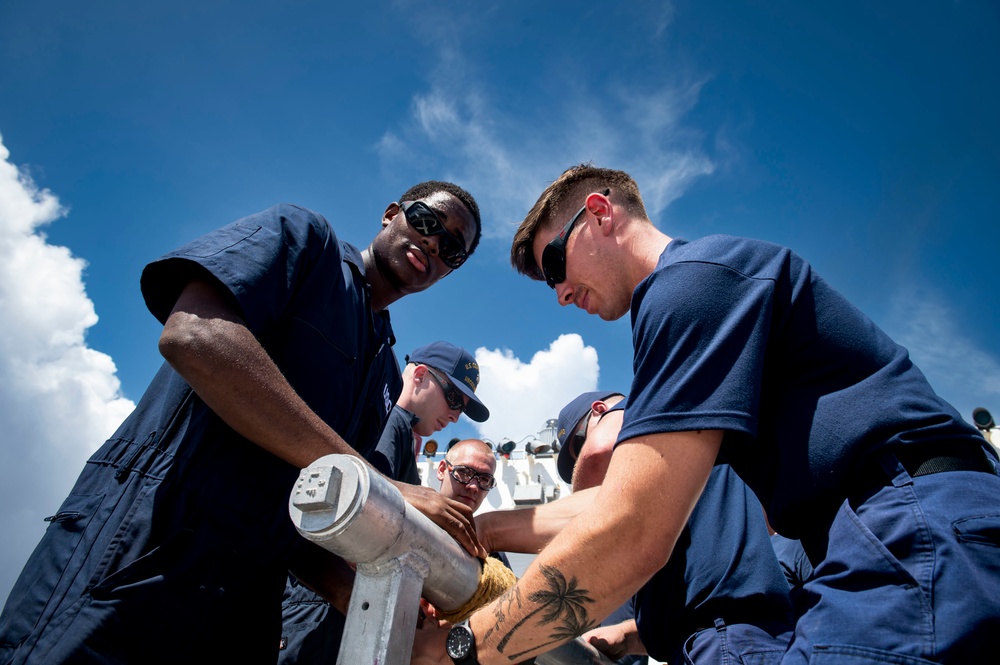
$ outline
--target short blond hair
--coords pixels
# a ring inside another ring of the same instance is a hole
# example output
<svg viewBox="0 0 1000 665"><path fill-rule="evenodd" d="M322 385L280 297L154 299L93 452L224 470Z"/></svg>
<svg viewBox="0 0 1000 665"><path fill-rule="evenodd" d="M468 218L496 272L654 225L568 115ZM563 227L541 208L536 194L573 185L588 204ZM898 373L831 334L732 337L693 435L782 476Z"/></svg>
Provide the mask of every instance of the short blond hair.
<svg viewBox="0 0 1000 665"><path fill-rule="evenodd" d="M624 207L630 219L649 222L637 184L630 175L623 171L596 167L591 162L570 167L545 189L518 228L514 237L511 250L511 263L517 272L539 281L544 280L544 276L534 257L533 248L534 239L539 230L553 225L557 215L567 209L581 206L585 196L592 192L610 189L609 199L614 203Z"/></svg>

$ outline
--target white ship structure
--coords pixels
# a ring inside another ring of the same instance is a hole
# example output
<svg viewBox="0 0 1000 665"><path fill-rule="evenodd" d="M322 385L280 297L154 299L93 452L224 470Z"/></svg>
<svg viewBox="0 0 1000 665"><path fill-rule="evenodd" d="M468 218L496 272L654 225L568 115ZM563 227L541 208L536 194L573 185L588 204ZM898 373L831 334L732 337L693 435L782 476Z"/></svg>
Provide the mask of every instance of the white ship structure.
<svg viewBox="0 0 1000 665"><path fill-rule="evenodd" d="M502 440L498 443L486 440L494 449L497 458L496 477L497 485L489 494L480 509L479 513L543 504L571 493L571 486L560 478L556 466L558 447L556 432L556 420L550 419L537 434L526 437L520 441ZM443 458L448 446L440 446L435 440L428 440L417 458L417 468L423 485L438 489L440 485L436 475L438 464ZM451 446L459 439L452 439Z"/></svg>

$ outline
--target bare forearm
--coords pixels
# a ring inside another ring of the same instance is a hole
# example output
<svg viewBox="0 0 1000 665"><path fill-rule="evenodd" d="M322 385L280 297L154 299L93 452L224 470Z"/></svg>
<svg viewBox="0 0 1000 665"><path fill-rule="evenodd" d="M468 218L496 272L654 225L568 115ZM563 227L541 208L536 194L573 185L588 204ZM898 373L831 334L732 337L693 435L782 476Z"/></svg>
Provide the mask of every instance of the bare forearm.
<svg viewBox="0 0 1000 665"><path fill-rule="evenodd" d="M644 581L643 568L621 558L607 543L622 540L627 534L610 519L606 520L594 511L583 514L566 527L538 557L515 587L485 610L474 615L471 621L473 632L477 636L479 659L482 664L521 662L593 628ZM602 564L609 560L618 560L613 572Z"/></svg>
<svg viewBox="0 0 1000 665"><path fill-rule="evenodd" d="M647 445L622 445L615 451L607 477L590 507L577 516L543 551L515 587L496 602L474 615L470 623L477 638L479 661L485 664L520 662L592 628L633 594L666 560L706 481L721 440L721 433L680 433L669 438L666 448ZM677 454L685 447L691 448L686 454Z"/></svg>
<svg viewBox="0 0 1000 665"><path fill-rule="evenodd" d="M618 624L598 627L584 634L583 639L609 658L613 660L617 660L628 654L639 655L645 655L646 651L639 636L635 619L629 619Z"/></svg>
<svg viewBox="0 0 1000 665"><path fill-rule="evenodd" d="M303 469L322 456L334 453L358 455L348 443L328 425L300 398L262 346L250 331L220 286L207 281L195 280L185 286L166 323L160 339L160 349L165 358L214 412L236 431L249 440L296 467ZM425 487L411 487L396 483L406 500L449 533L473 555L483 554L474 533L471 509Z"/></svg>
<svg viewBox="0 0 1000 665"><path fill-rule="evenodd" d="M488 513L477 518L477 527L484 542L492 551L501 551L531 553L538 553L574 518L591 505L597 494L597 488L591 488L570 495L553 502L532 507L506 511L496 511Z"/></svg>
<svg viewBox="0 0 1000 665"><path fill-rule="evenodd" d="M333 453L354 454L350 446L315 414L295 392L256 339L242 322L231 317L221 318L175 309L166 323L160 343L161 352L174 368L192 387L202 400L231 427L243 436L297 467L302 468L323 455Z"/></svg>
<svg viewBox="0 0 1000 665"><path fill-rule="evenodd" d="M640 655L646 655L647 651L642 641L638 631L637 624L635 619L630 619L622 624L625 635L625 648L627 654Z"/></svg>

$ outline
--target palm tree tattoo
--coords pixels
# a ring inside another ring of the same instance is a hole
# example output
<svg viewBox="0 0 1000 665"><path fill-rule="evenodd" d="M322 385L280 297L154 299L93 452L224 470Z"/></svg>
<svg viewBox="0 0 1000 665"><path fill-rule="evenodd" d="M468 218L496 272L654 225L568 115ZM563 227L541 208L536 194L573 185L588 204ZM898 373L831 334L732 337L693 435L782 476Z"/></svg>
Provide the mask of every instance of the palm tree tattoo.
<svg viewBox="0 0 1000 665"><path fill-rule="evenodd" d="M562 573L554 567L541 565L540 570L546 581L547 587L529 595L528 600L539 604L537 608L525 616L512 627L498 643L497 651L502 654L512 636L528 619L541 612L540 625L563 621L560 625L555 626L549 636L551 640L545 644L534 646L527 650L507 656L511 660L516 661L519 657L531 651L555 642L572 638L585 632L597 624L588 617L586 605L594 602L587 590L578 587L577 579L573 577L568 582Z"/></svg>

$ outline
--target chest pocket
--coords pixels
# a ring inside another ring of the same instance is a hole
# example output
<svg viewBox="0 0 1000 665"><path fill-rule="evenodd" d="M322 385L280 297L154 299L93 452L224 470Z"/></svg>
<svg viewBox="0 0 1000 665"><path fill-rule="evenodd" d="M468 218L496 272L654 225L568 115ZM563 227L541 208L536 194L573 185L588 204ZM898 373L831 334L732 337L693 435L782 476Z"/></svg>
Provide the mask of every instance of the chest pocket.
<svg viewBox="0 0 1000 665"><path fill-rule="evenodd" d="M351 445L363 455L372 451L377 443L391 411L402 390L402 382L396 358L391 346L383 342L365 375L365 381L361 391L361 398L358 402L345 438Z"/></svg>

